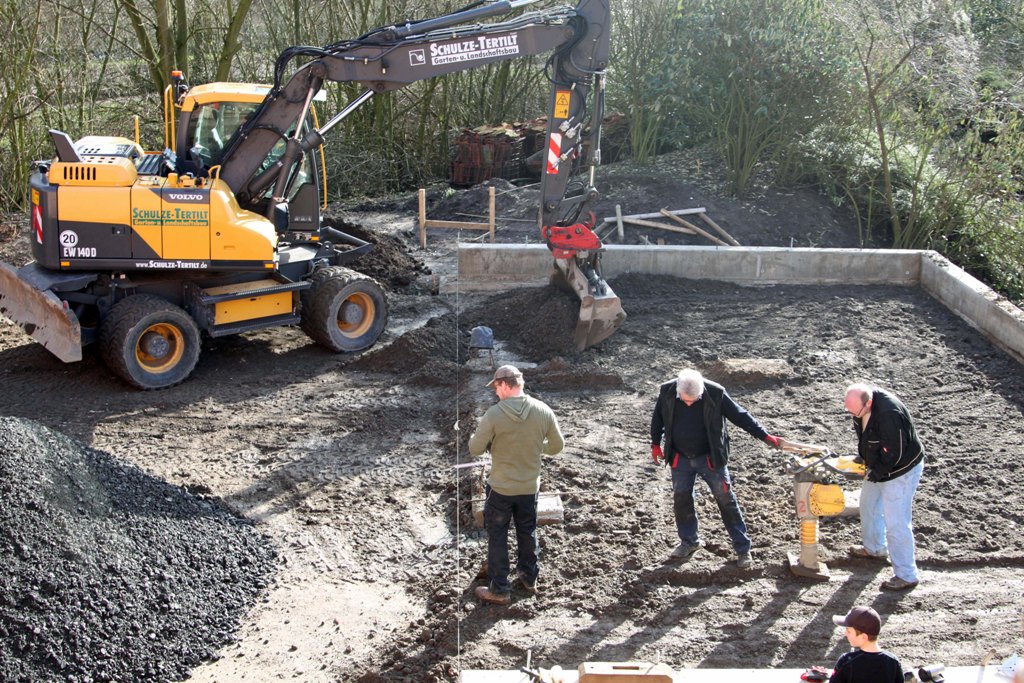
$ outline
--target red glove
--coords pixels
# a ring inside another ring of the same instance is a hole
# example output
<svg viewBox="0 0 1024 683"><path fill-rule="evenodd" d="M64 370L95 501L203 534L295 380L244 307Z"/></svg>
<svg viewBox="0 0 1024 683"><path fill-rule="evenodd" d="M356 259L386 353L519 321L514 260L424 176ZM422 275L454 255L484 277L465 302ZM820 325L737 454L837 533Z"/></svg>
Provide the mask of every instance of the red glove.
<svg viewBox="0 0 1024 683"><path fill-rule="evenodd" d="M660 445L654 444L651 448L651 453L653 461L657 465L661 465L664 461L664 455L662 449Z"/></svg>
<svg viewBox="0 0 1024 683"><path fill-rule="evenodd" d="M782 446L780 438L769 434L764 437L764 440L774 448L781 449Z"/></svg>

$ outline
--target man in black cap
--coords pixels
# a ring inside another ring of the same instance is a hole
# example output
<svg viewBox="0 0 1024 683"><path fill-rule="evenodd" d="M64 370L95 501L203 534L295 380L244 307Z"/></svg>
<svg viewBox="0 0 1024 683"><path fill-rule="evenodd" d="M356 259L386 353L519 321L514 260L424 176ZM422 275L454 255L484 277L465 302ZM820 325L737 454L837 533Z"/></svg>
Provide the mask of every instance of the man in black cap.
<svg viewBox="0 0 1024 683"><path fill-rule="evenodd" d="M881 621L877 612L869 606L854 606L846 616L836 615L831 618L835 624L846 628L845 634L850 646L855 649L840 656L828 683L903 683L904 679L902 666L896 657L889 653L881 650L877 641L880 631Z"/></svg>
<svg viewBox="0 0 1024 683"><path fill-rule="evenodd" d="M564 441L553 411L543 402L524 393L524 382L522 372L513 365L503 365L497 369L488 387L493 387L499 401L486 411L468 442L469 453L477 457L489 450L492 458L484 512L484 523L488 536L488 557L487 562L489 585L476 587L475 594L482 602L508 606L511 600L511 587L508 577L510 566L508 543L508 533L511 523L515 525L518 551L517 574L519 581L528 592L535 593L538 573L536 525L542 454L555 455L563 449Z"/></svg>

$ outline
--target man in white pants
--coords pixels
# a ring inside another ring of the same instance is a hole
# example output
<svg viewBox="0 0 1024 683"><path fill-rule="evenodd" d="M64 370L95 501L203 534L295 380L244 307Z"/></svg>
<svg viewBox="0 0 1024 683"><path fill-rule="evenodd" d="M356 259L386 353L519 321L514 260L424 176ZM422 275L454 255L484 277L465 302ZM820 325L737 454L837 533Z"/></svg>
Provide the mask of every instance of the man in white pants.
<svg viewBox="0 0 1024 683"><path fill-rule="evenodd" d="M894 394L866 384L858 383L848 386L845 396L845 408L852 415L858 440L858 453L867 466L866 480L861 491L860 508L863 545L851 548L851 555L862 558L885 559L888 554L893 566L894 577L880 584L883 590L909 590L919 585L912 520L913 501L923 470L924 451L907 408Z"/></svg>

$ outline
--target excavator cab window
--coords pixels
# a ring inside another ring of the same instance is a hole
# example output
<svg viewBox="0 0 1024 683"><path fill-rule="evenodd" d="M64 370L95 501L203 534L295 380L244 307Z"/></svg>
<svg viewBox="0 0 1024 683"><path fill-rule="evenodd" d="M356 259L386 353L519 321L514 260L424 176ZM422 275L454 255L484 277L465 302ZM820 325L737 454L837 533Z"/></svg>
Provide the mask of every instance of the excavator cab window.
<svg viewBox="0 0 1024 683"><path fill-rule="evenodd" d="M190 142L187 154L187 167L182 170L204 175L208 169L221 163L222 155L232 138L241 126L259 107L260 103L221 101L199 105L190 117L187 138ZM313 161L307 153L296 167L291 180L287 199L291 200L303 185L309 182L315 182ZM270 167L282 156L287 146L282 139L272 149L260 167L260 171ZM264 199L270 199L273 189L273 185L264 195ZM302 126L307 131L312 122L308 121Z"/></svg>
<svg viewBox="0 0 1024 683"><path fill-rule="evenodd" d="M258 104L242 102L216 102L202 105L194 112L189 121L188 139L191 141L190 154L194 163L206 169L219 164L224 150L240 126L257 108Z"/></svg>

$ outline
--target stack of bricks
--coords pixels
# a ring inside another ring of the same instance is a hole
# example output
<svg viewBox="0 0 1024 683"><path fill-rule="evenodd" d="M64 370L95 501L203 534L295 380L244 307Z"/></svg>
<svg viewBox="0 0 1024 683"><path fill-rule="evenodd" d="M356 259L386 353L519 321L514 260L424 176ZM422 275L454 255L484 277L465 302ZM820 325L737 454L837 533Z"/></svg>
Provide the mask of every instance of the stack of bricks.
<svg viewBox="0 0 1024 683"><path fill-rule="evenodd" d="M454 141L450 181L453 185L470 186L478 184L492 178L514 179L522 175L523 134L513 126L508 124L500 126L483 126L473 129L464 129Z"/></svg>

